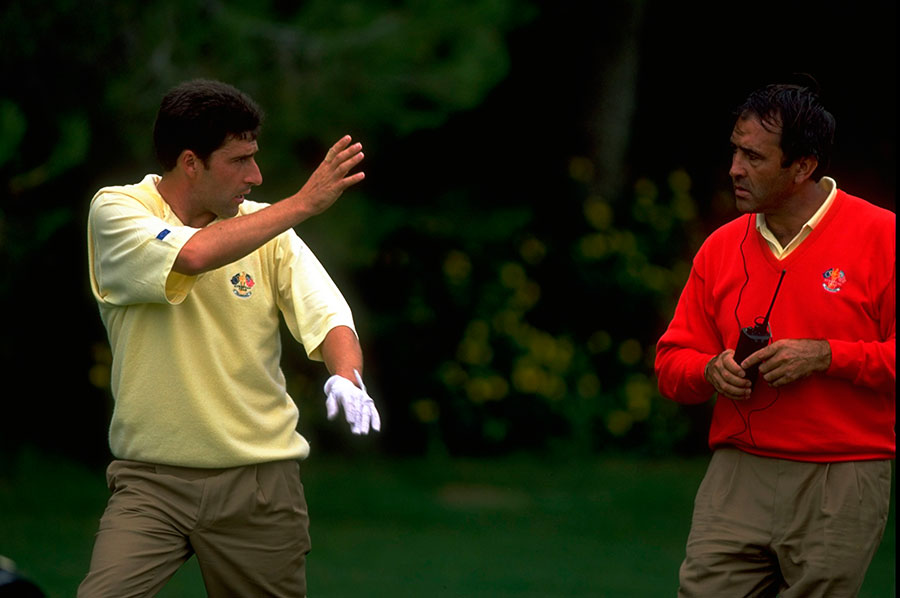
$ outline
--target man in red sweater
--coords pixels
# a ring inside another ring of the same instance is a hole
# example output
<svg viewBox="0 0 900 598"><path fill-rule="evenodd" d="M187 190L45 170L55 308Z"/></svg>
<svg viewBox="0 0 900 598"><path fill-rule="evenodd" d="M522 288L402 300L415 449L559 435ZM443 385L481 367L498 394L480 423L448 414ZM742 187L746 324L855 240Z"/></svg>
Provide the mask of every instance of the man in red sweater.
<svg viewBox="0 0 900 598"><path fill-rule="evenodd" d="M811 89L790 85L771 85L752 93L739 109L731 138L733 156L730 174L740 217L716 230L699 249L672 321L658 343L655 367L662 395L685 404L703 403L717 394L709 436L713 456L696 498L692 525L681 570L679 597L804 596L856 596L885 529L891 493L891 461L895 456L895 215L838 189L833 178L813 176L828 162L835 121ZM756 326L771 334L771 343L737 362L734 354L742 329Z"/></svg>

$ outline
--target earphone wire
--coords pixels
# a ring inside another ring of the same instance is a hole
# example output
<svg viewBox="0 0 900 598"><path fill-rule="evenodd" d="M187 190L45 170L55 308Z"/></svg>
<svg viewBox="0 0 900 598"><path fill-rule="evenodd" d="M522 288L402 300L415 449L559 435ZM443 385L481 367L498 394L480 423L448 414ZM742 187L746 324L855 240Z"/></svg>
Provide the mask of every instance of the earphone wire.
<svg viewBox="0 0 900 598"><path fill-rule="evenodd" d="M750 422L752 415L758 412L766 410L776 403L780 395L780 391L776 387L775 392L775 396L771 402L762 407L750 410L745 418L741 412L736 400L732 399L731 402L744 426L742 430L729 436L730 439L736 439L747 431L750 437L750 443L755 447L757 446L754 438ZM739 331L741 328L740 320L738 316L738 309L742 299L742 295L749 282L749 273L743 248L743 246L748 236L751 223L755 216L753 213L748 215L747 225L744 236L739 246L743 266L745 275L745 280L739 292L739 296L734 309L734 315ZM767 323L767 328L771 329L771 324Z"/></svg>
<svg viewBox="0 0 900 598"><path fill-rule="evenodd" d="M749 282L749 273L746 262L746 257L744 253L743 246L748 236L751 222L754 217L754 214L749 214L744 236L739 246L739 250L741 255L743 268L745 275L745 280L740 289L738 298L734 310L734 317L739 330L740 330L741 326L738 314L738 309L740 305L743 293Z"/></svg>

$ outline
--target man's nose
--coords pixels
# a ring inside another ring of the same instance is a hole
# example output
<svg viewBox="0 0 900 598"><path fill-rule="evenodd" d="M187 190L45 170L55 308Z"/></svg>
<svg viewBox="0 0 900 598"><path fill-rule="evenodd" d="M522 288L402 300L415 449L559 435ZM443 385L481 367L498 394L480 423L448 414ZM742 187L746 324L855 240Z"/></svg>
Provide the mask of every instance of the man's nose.
<svg viewBox="0 0 900 598"><path fill-rule="evenodd" d="M254 159L251 163L245 182L249 185L257 186L262 184L263 181L261 172L257 164Z"/></svg>
<svg viewBox="0 0 900 598"><path fill-rule="evenodd" d="M746 174L746 170L744 166L743 161L739 155L740 154L735 153L732 158L731 166L729 172L730 177L733 179L741 177Z"/></svg>

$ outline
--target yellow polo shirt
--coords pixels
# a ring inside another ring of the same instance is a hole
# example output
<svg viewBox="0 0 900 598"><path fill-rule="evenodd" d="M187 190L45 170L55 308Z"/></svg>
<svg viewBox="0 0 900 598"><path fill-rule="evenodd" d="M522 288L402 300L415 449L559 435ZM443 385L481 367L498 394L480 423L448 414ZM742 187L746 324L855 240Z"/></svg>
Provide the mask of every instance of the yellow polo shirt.
<svg viewBox="0 0 900 598"><path fill-rule="evenodd" d="M110 447L116 458L192 467L229 467L276 460L305 458L310 446L297 431L298 408L286 390L285 378L281 369L280 314L311 359L321 360L320 345L329 331L338 325L355 329L350 308L318 260L292 229L238 261L198 276L185 276L171 271L177 254L197 229L183 225L157 191L158 175L148 175L139 184L101 189L91 201L88 225L90 281L113 352L111 385L115 404L109 433ZM263 208L266 204L244 201L237 217Z"/></svg>
<svg viewBox="0 0 900 598"><path fill-rule="evenodd" d="M780 260L786 257L798 247L808 236L825 215L832 204L836 195L837 188L836 181L829 177L823 177L817 184L828 192L826 199L819 208L804 225L795 237L783 248L780 243L767 225L764 214L756 213L756 228L767 242L775 257Z"/></svg>

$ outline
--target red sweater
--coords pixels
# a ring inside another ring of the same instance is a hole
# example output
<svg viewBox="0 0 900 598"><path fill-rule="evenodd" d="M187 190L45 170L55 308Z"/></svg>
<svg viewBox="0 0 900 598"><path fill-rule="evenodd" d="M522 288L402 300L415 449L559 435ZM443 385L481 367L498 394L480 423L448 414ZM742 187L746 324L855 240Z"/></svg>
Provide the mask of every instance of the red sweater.
<svg viewBox="0 0 900 598"><path fill-rule="evenodd" d="M741 327L752 326L768 309L782 269L787 271L770 317L772 340L796 338L827 339L833 356L828 370L773 390L759 375L750 398L740 402L720 397L715 404L709 437L710 448L730 445L757 455L812 462L887 459L895 457L895 214L838 190L833 204L816 228L792 253L779 262L755 227L755 214L744 215L715 231L700 248L670 324L657 345L656 370L661 394L681 403L702 403L715 392L703 376L707 361L724 350L736 347ZM749 277L736 311L739 293Z"/></svg>

